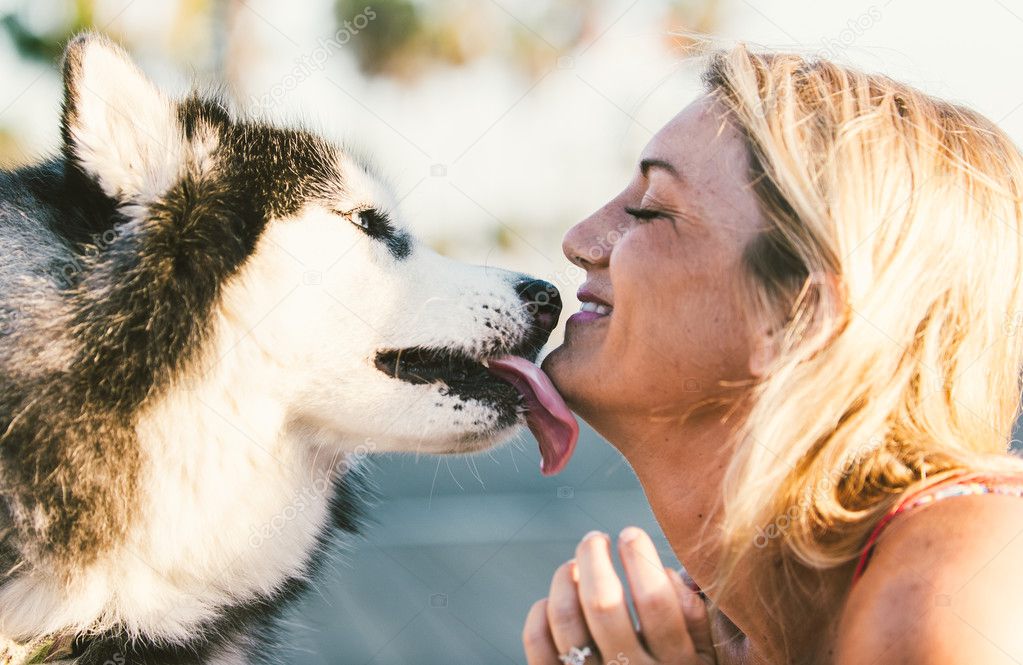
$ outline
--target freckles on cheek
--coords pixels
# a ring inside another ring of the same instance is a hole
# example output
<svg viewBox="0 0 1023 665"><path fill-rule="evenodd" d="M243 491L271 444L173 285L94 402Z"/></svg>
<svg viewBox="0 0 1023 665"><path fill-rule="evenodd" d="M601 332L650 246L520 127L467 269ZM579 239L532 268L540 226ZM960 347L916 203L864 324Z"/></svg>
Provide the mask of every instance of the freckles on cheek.
<svg viewBox="0 0 1023 665"><path fill-rule="evenodd" d="M628 289L632 291L640 290L645 286L650 286L658 274L673 261L670 253L663 244L652 242L656 235L646 228L636 228L624 236L617 244L611 256L610 267L611 280L616 296L619 290Z"/></svg>
<svg viewBox="0 0 1023 665"><path fill-rule="evenodd" d="M741 319L735 292L736 272L740 269L731 256L721 256L720 247L700 243L698 238L678 237L668 225L662 230L641 228L629 235L617 265L612 264L612 281L615 287L616 315L621 314L628 335L645 334L650 344L720 351L733 348Z"/></svg>
<svg viewBox="0 0 1023 665"><path fill-rule="evenodd" d="M654 221L648 224L662 224L664 229L642 228L635 230L625 238L612 256L611 275L616 300L633 312L651 312L670 317L684 312L680 310L689 293L703 281L693 268L700 268L679 244L678 239L667 223Z"/></svg>

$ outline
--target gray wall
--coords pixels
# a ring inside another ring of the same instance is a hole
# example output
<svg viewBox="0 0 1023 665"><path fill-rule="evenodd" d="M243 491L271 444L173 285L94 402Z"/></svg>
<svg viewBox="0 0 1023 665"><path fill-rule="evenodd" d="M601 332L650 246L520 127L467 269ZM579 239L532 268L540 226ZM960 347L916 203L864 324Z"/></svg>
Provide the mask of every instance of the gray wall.
<svg viewBox="0 0 1023 665"><path fill-rule="evenodd" d="M538 472L539 456L532 438L524 437L485 456L440 458L401 456L377 458L370 474L379 487L379 502L369 510L372 523L303 606L287 641L301 651L285 661L304 665L344 663L363 664L470 665L524 663L519 634L530 604L545 595L554 569L572 556L576 542L594 528L613 534L633 523L652 533L665 561L678 565L655 522L632 471L615 450L585 427L575 455L563 474L545 479Z"/></svg>
<svg viewBox="0 0 1023 665"><path fill-rule="evenodd" d="M284 661L301 665L341 664L372 665L479 665L524 663L519 634L530 604L545 595L554 569L572 556L576 542L594 528L613 534L630 524L643 527L653 536L665 564L678 565L652 515L634 474L618 452L584 425L577 451L565 472L553 478L543 478L538 472L539 456L533 439L526 436L491 453L471 458L388 456L375 459L369 474L378 487L377 503L367 510L372 521L298 612L285 642L298 651ZM1023 428L1017 427L1013 447L1019 452Z"/></svg>

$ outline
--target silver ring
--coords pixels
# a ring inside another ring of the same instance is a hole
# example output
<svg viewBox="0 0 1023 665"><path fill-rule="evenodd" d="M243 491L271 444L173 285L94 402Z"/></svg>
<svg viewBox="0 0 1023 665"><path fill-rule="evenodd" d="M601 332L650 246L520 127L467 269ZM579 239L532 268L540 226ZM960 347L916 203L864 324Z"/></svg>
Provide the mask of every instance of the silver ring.
<svg viewBox="0 0 1023 665"><path fill-rule="evenodd" d="M585 665L585 661L588 656L592 655L592 650L588 647L583 647L582 649L572 646L567 654L558 655L559 660L566 665Z"/></svg>

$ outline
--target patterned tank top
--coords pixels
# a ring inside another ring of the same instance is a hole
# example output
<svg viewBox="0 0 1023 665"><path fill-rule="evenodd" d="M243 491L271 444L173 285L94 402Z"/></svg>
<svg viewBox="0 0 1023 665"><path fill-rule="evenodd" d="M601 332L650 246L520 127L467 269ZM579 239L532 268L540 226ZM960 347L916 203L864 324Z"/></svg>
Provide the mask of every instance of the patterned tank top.
<svg viewBox="0 0 1023 665"><path fill-rule="evenodd" d="M914 509L927 506L941 500L953 497L988 494L996 494L1023 497L1023 474L970 473L966 472L949 477L937 482L927 484L907 494L880 520L868 538L859 560L852 579L853 585L862 576L869 562L878 539L890 522L899 515Z"/></svg>

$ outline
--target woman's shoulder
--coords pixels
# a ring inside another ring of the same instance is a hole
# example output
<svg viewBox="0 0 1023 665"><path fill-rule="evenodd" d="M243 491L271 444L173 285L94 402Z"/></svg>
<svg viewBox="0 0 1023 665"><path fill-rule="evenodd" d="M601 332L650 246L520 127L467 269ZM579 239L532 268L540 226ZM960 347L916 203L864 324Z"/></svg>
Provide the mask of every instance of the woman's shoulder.
<svg viewBox="0 0 1023 665"><path fill-rule="evenodd" d="M835 665L857 665L861 663L1018 663L1023 661L1023 567L1023 498L996 494L979 494L935 502L925 509L908 511L892 521L878 540L869 566L850 591L839 623Z"/></svg>

